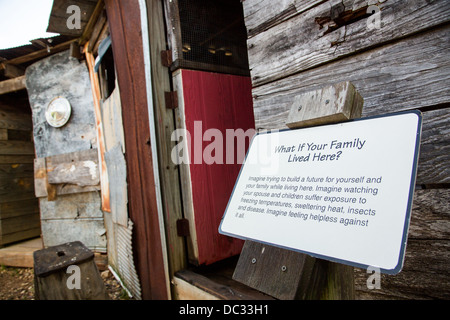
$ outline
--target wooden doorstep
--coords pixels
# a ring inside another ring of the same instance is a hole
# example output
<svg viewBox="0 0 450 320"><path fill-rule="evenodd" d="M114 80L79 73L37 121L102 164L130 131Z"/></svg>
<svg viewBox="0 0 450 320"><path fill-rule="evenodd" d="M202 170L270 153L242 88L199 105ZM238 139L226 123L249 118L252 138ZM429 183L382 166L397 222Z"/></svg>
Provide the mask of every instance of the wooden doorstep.
<svg viewBox="0 0 450 320"><path fill-rule="evenodd" d="M174 294L174 299L181 300L274 300L276 299L247 286L232 279L232 275L237 262L237 257L232 257L208 266L182 270L175 273L172 282Z"/></svg>
<svg viewBox="0 0 450 320"><path fill-rule="evenodd" d="M2 248L0 250L0 265L4 266L17 267L23 267L32 268L34 263L33 259L33 255L34 251L42 249L43 247L42 239L39 237Z"/></svg>

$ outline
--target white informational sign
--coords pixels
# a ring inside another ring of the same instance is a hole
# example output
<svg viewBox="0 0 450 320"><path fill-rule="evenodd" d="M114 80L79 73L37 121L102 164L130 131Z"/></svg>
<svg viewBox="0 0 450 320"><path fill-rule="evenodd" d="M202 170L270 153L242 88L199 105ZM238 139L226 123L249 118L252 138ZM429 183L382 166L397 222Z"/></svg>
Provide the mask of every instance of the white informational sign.
<svg viewBox="0 0 450 320"><path fill-rule="evenodd" d="M360 119L338 124L257 134L253 139L222 220L219 232L226 235L260 242L305 253L316 257L363 268L372 267L380 268L381 272L394 274L400 272L403 262L416 176L422 122L421 113L416 110L385 116Z"/></svg>

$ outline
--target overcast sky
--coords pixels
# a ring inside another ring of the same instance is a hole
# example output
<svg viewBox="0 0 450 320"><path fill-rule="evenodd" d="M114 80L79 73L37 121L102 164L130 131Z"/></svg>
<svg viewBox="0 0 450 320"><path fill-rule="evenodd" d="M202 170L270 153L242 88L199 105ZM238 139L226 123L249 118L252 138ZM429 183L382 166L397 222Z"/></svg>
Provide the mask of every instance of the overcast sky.
<svg viewBox="0 0 450 320"><path fill-rule="evenodd" d="M46 31L53 2L53 0L0 0L0 12L1 16L0 21L0 49L9 48L29 44L29 41L34 39L54 36L57 34L51 33L47 33Z"/></svg>

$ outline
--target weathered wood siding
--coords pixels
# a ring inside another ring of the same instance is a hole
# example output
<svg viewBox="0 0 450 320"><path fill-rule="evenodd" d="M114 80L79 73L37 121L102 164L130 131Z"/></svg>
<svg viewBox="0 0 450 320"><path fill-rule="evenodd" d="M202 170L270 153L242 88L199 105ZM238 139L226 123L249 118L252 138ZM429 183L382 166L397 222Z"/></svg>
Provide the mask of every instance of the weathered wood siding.
<svg viewBox="0 0 450 320"><path fill-rule="evenodd" d="M0 247L9 243L15 242L34 237L39 236L40 232L39 210L37 198L34 196L33 169L34 148L32 141L32 123L30 114L17 113L12 111L14 109L6 110L0 106Z"/></svg>
<svg viewBox="0 0 450 320"><path fill-rule="evenodd" d="M416 191L404 267L401 273L395 276L381 275L381 289L368 290L366 283L369 276L366 271L355 268L356 299L450 298L449 236L450 224L449 220L450 140L449 130L450 94L450 61L448 53L448 45L450 41L450 2L445 0L428 1L422 0L397 1L337 0L282 1L246 0L243 4L248 37L249 61L253 87L252 91L256 128L260 130L280 128L287 128L285 124L294 98L299 94L342 81L351 81L364 99L363 117L417 108L423 112L423 129Z"/></svg>
<svg viewBox="0 0 450 320"><path fill-rule="evenodd" d="M82 153L97 148L96 128L92 96L88 71L85 63L71 57L69 51L65 51L41 60L33 64L26 69L26 84L33 117L33 132L37 162L43 159L49 164L57 159L71 159L77 161L77 158L70 158L72 153ZM53 184L49 181L50 185L57 189L53 196L39 194L39 200L43 241L45 246L52 246L71 241L80 241L90 249L100 252L106 252L106 232L104 224L100 195L98 186L86 186L84 190L74 190L78 193L63 194L57 190L66 189L71 189L71 184ZM45 111L49 101L58 96L63 96L70 102L72 109L71 116L67 124L60 128L53 128L46 122ZM81 186L72 186L76 189Z"/></svg>

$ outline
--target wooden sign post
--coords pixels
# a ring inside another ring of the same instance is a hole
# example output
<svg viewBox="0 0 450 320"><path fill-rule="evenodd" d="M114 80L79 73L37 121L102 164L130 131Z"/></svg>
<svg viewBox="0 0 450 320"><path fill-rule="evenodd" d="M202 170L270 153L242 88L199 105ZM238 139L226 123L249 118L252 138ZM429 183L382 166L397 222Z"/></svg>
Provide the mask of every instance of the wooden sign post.
<svg viewBox="0 0 450 320"><path fill-rule="evenodd" d="M306 254L280 248L257 242L246 240L232 279L279 299L285 300L300 299L354 299L353 267L320 259L314 258ZM361 117L363 103L363 99L350 82L343 82L335 85L326 87L320 90L309 92L296 97L291 108L286 125L292 129L340 122Z"/></svg>

